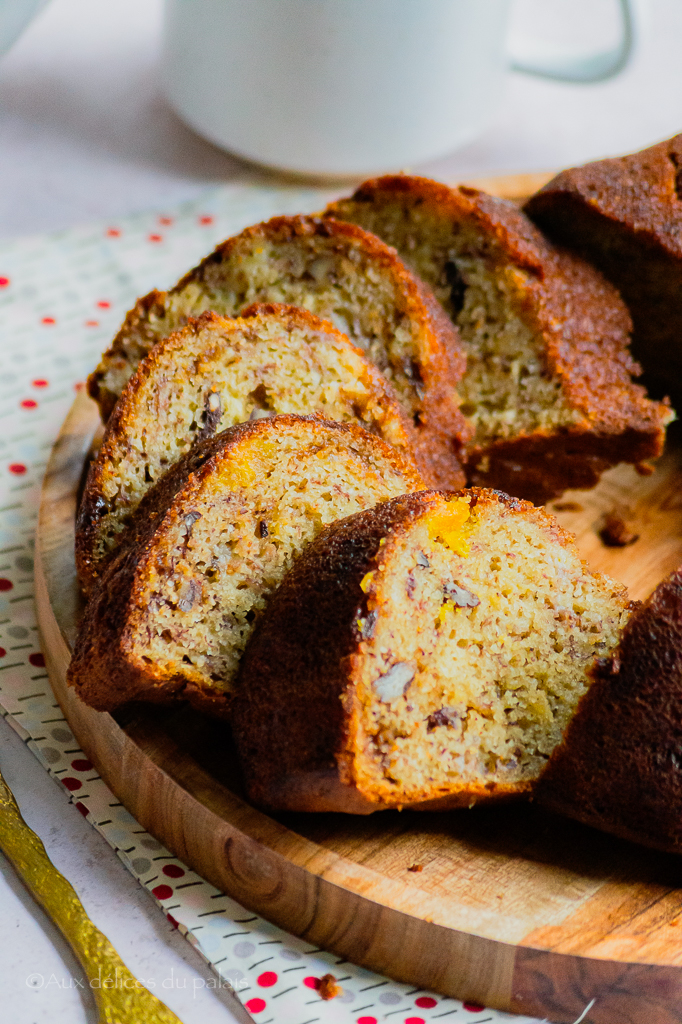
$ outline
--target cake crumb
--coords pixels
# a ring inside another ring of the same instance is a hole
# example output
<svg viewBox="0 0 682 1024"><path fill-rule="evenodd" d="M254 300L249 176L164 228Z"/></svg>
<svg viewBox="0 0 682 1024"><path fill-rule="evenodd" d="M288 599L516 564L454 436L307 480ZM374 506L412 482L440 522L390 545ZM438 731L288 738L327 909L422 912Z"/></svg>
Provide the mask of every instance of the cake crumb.
<svg viewBox="0 0 682 1024"><path fill-rule="evenodd" d="M423 871L423 864L415 863L410 866L406 869L410 872L419 872Z"/></svg>
<svg viewBox="0 0 682 1024"><path fill-rule="evenodd" d="M635 465L635 469L638 475L643 476L648 476L652 475L655 471L655 466L648 462L640 462Z"/></svg>
<svg viewBox="0 0 682 1024"><path fill-rule="evenodd" d="M636 542L639 538L639 534L634 533L627 524L625 520L618 514L613 512L606 515L604 525L600 531L599 534L603 544L608 547L622 547L630 545Z"/></svg>
<svg viewBox="0 0 682 1024"><path fill-rule="evenodd" d="M318 993L323 1000L330 1000L342 994L342 988L338 984L336 978L330 973L321 977L317 989Z"/></svg>

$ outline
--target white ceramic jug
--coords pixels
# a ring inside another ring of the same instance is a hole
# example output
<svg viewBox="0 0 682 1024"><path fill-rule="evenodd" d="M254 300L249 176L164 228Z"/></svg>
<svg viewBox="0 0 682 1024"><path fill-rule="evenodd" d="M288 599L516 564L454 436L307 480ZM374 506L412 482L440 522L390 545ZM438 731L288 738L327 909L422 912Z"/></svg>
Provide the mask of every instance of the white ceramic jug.
<svg viewBox="0 0 682 1024"><path fill-rule="evenodd" d="M642 0L620 0L622 30L620 44L610 51L576 53L522 39L506 40L511 0L166 0L162 66L166 93L177 112L202 135L238 155L278 169L327 176L367 175L436 158L465 144L483 132L494 116L508 67L560 79L584 82L597 81L617 73L628 61L637 42Z"/></svg>

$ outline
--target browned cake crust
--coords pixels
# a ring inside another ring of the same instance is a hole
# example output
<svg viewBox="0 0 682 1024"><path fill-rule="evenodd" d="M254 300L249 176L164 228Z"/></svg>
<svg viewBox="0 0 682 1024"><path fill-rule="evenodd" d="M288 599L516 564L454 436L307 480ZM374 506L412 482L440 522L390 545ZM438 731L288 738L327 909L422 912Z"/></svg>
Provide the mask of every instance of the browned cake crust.
<svg viewBox="0 0 682 1024"><path fill-rule="evenodd" d="M234 673L244 644L268 597L298 552L332 520L400 493L421 489L423 482L413 466L388 444L354 424L335 423L318 418L286 415L239 424L196 445L145 495L92 594L84 615L67 678L85 702L98 710L110 711L134 699L161 703L183 698L210 712L224 714L229 707Z"/></svg>
<svg viewBox="0 0 682 1024"><path fill-rule="evenodd" d="M76 537L76 564L81 585L87 593L144 494L192 445L239 422L280 413L319 413L329 419L356 422L400 450L408 461L413 458L414 426L404 415L392 387L371 361L331 324L300 308L273 304L248 307L242 318L227 319L209 311L154 346L131 378L107 423L103 442L90 469L78 513ZM423 466L426 482L433 485L430 461Z"/></svg>
<svg viewBox="0 0 682 1024"><path fill-rule="evenodd" d="M459 327L468 356L467 373L459 386L462 408L477 424L476 435L468 448L468 477L473 484L497 487L540 503L568 488L595 486L603 469L620 461L642 462L661 454L669 409L648 399L643 388L631 380L641 372L629 353L630 316L614 288L588 263L547 241L527 216L511 203L467 187L452 188L424 178L390 176L365 182L351 198L330 205L329 213L365 226L396 247L403 259L421 275ZM516 355L509 325L512 318L518 319L518 354L531 387L506 400L506 417L495 423L496 381L511 394L509 375ZM525 343L521 329L532 339L533 358L519 351ZM502 304L502 314L491 307L493 298Z"/></svg>
<svg viewBox="0 0 682 1024"><path fill-rule="evenodd" d="M635 154L598 161L562 172L525 204L526 213L550 236L592 262L620 291L630 309L634 325L632 351L645 370L645 381L655 396L671 395L674 406L682 406L682 207L682 134Z"/></svg>
<svg viewBox="0 0 682 1024"><path fill-rule="evenodd" d="M368 813L390 807L445 809L527 794L585 686L584 665L593 663L595 650L612 648L626 610L624 588L588 571L579 559L572 539L546 511L498 492L476 489L456 495L431 491L402 496L333 524L303 553L275 593L244 654L233 706L233 729L251 798L268 809ZM467 504L478 524L472 527L469 550L446 525L450 508ZM413 642L417 675L400 694L381 693L376 685L406 667ZM527 537L548 551L548 561L536 560L523 578L505 574L500 563L521 566ZM537 679L549 679L551 714L540 684L530 685L528 703L518 706L516 697L541 665ZM523 603L530 572L537 572L537 613ZM465 718L475 746L452 747L454 733ZM480 762L476 754L479 732L495 738ZM433 524L447 534L446 549L430 540ZM435 676L428 661L448 634L451 646L439 649ZM560 564L557 579L570 583L553 591L549 574ZM446 604L437 581L443 574L459 584L445 584ZM516 747L521 733L533 738L525 752ZM535 623L547 618L547 634L532 634ZM445 693L466 704L443 707ZM490 645L490 661L476 653L479 645ZM493 709L502 689L507 710ZM385 674L376 679L376 664L392 665ZM508 625L498 629L496 616L505 616L509 607ZM485 717L493 716L492 733L484 733ZM487 523L493 529L484 541L479 530ZM390 735L405 743L396 754ZM523 635L534 636L525 654ZM521 550L507 554L517 537ZM386 723L396 707L394 726Z"/></svg>
<svg viewBox="0 0 682 1024"><path fill-rule="evenodd" d="M547 807L605 831L661 850L682 853L682 570L677 570L656 588L651 596L630 618L617 648L609 658L601 660L593 671L594 683L583 698L560 746L556 749L538 784L534 797Z"/></svg>
<svg viewBox="0 0 682 1024"><path fill-rule="evenodd" d="M321 317L343 324L344 332L371 357L393 384L406 415L415 423L418 439L443 484L455 485L460 471L450 439L467 440L468 426L458 407L456 386L464 371L465 359L455 329L425 285L410 272L392 248L354 225L315 217L279 217L249 228L219 246L168 293L155 291L138 301L89 381L90 394L99 404L106 420L125 384L140 361L157 341L186 324L188 318L210 309L224 315L235 316L253 302L283 302L304 306Z"/></svg>

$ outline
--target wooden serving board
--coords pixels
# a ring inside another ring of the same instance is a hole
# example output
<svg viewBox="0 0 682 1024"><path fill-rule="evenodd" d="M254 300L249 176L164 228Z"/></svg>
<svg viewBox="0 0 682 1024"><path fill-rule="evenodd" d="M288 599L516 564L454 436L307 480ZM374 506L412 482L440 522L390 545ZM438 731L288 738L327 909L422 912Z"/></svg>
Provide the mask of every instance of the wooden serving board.
<svg viewBox="0 0 682 1024"><path fill-rule="evenodd" d="M87 708L66 684L66 672L81 610L73 553L76 499L98 421L96 406L80 393L53 449L42 493L36 555L36 595L43 645L52 686L76 737L111 789L142 825L205 878L243 904L291 932L382 974L453 996L563 1024L580 1020L594 1024L682 1024L682 858L656 853L565 820L526 803L447 813L382 812L370 817L292 814L268 817L245 802L228 727L182 707L166 710L143 708L112 717ZM595 491L567 493L558 504L557 518L574 533L589 564L627 583L634 598L645 597L663 577L682 562L682 445L673 440L653 475L644 478L628 466L609 471ZM605 515L616 510L640 538L626 548L605 548L598 536ZM506 194L523 194L516 178Z"/></svg>

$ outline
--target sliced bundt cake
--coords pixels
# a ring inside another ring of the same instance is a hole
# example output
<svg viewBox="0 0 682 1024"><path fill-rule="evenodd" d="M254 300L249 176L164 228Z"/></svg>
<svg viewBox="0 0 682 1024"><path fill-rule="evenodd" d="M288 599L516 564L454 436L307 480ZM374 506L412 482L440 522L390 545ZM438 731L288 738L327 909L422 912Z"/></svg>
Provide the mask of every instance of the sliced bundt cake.
<svg viewBox="0 0 682 1024"><path fill-rule="evenodd" d="M643 366L647 385L656 396L671 395L674 406L682 408L682 199L682 134L638 153L619 158L606 159L562 172L526 203L525 212L550 236L592 262L619 289L631 312L634 325L633 353Z"/></svg>
<svg viewBox="0 0 682 1024"><path fill-rule="evenodd" d="M603 470L620 461L638 463L661 454L669 409L648 399L643 389L631 381L640 371L627 350L631 320L617 292L587 263L553 246L514 204L466 187L453 188L423 178L392 176L366 182L354 195L329 206L331 215L360 225L390 243L432 289L458 328L467 354L467 371L457 387L464 411L476 432L467 457L470 482L497 487L540 503L568 489L594 486Z"/></svg>
<svg viewBox="0 0 682 1024"><path fill-rule="evenodd" d="M459 473L449 438L464 438L469 427L459 411L455 387L464 370L464 356L454 328L426 287L409 271L391 248L354 225L311 217L280 217L248 229L222 244L168 293L154 292L137 302L89 382L91 395L100 403L105 419L143 355L159 340L186 324L188 318L209 310L232 317L254 302L287 303L300 306L330 321L365 351L393 385L403 409L427 447L432 447L443 464L452 458L452 474Z"/></svg>
<svg viewBox="0 0 682 1024"><path fill-rule="evenodd" d="M449 808L528 792L557 745L581 696L585 693L594 661L613 650L629 612L625 588L585 567L572 540L546 511L492 490L472 490L456 496L432 491L402 496L333 524L303 553L272 598L244 656L233 708L233 727L252 799L272 809L365 812L392 807Z"/></svg>
<svg viewBox="0 0 682 1024"><path fill-rule="evenodd" d="M356 422L400 450L407 460L413 458L411 439L415 430L404 415L389 383L367 357L329 323L304 310L286 306L256 306L247 311L247 318L227 319L208 312L156 345L139 365L110 417L99 453L91 467L79 509L76 550L78 573L85 590L89 590L103 563L117 545L123 530L146 492L192 445L237 423L283 413L306 414L316 412L331 420ZM426 482L434 483L430 464L423 466Z"/></svg>
<svg viewBox="0 0 682 1024"><path fill-rule="evenodd" d="M217 713L226 711L240 654L269 596L300 551L330 522L399 494L424 487L419 474L394 448L356 425L287 415L237 425L194 446L145 496L89 600L68 675L85 702L100 710L111 710L132 699L167 701L179 696Z"/></svg>
<svg viewBox="0 0 682 1024"><path fill-rule="evenodd" d="M550 808L598 828L646 845L682 854L682 570L678 570L658 586L649 599L632 614L618 645L607 658L599 659L591 671L594 680L539 781L535 798Z"/></svg>

